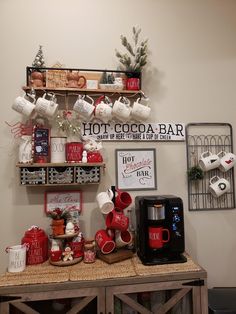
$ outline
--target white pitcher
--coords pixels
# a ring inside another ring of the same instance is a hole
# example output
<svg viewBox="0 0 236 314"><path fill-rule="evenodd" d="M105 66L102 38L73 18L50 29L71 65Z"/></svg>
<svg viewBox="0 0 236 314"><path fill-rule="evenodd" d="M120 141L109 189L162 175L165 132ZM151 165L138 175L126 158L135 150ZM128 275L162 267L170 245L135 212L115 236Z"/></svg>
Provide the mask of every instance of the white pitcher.
<svg viewBox="0 0 236 314"><path fill-rule="evenodd" d="M24 270L26 266L26 257L27 245L23 244L24 245L19 245L11 246L6 248L6 252L9 254L8 265L8 272L20 272Z"/></svg>

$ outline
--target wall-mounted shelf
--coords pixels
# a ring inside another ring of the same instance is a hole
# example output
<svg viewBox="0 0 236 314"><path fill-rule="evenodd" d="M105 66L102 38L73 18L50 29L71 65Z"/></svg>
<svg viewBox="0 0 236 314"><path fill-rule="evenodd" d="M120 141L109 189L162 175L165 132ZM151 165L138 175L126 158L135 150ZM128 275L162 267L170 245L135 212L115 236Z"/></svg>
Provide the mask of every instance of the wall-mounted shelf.
<svg viewBox="0 0 236 314"><path fill-rule="evenodd" d="M77 68L47 67L32 67L26 66L26 86L22 86L23 90L27 91L33 88L38 91L50 91L68 93L70 94L75 93L88 93L92 94L97 93L110 94L108 95L117 94L127 94L131 95L142 94L141 87L142 74L139 72L115 70L101 69L81 69ZM129 79L134 79L138 80L137 86L132 85L129 90L123 89ZM120 84L115 82L115 77L120 79L124 82ZM107 77L104 81L104 76L105 72L110 77L110 81ZM88 81L91 84L87 85Z"/></svg>
<svg viewBox="0 0 236 314"><path fill-rule="evenodd" d="M55 186L64 185L75 186L85 184L97 184L100 182L101 174L101 168L105 168L105 163L45 163L23 164L19 163L15 166L19 167L20 173L20 184L24 186Z"/></svg>

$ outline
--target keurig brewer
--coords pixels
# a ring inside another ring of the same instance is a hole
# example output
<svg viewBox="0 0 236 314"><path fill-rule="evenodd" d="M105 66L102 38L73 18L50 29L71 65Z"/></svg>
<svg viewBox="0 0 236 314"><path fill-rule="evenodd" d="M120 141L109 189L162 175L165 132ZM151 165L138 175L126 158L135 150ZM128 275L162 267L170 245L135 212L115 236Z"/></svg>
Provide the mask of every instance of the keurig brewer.
<svg viewBox="0 0 236 314"><path fill-rule="evenodd" d="M170 195L165 195L161 196L137 196L135 199L136 227L137 233L137 253L143 264L149 265L186 262L186 258L182 254L185 248L184 235L184 226L183 205L182 200L178 197Z"/></svg>

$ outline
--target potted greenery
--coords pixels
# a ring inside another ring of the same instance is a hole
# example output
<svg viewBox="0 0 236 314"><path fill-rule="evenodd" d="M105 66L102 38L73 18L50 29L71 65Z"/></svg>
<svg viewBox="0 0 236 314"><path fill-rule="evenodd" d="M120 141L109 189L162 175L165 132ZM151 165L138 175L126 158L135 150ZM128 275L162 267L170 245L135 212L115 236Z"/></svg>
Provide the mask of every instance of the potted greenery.
<svg viewBox="0 0 236 314"><path fill-rule="evenodd" d="M204 174L202 169L198 166L194 166L192 167L188 170L188 174L189 180L193 181L202 180L204 178Z"/></svg>
<svg viewBox="0 0 236 314"><path fill-rule="evenodd" d="M48 212L47 216L51 218L52 220L52 224L51 224L53 235L54 236L62 235L66 232L64 232L65 228L65 220L68 216L69 215L68 211L58 208L57 208L52 211Z"/></svg>
<svg viewBox="0 0 236 314"><path fill-rule="evenodd" d="M139 42L139 37L141 29L134 26L132 30L133 34L133 44L130 43L125 36L121 35L121 42L127 51L123 54L116 50L116 56L118 57L120 64L119 68L126 73L127 79L126 88L129 90L138 90L140 86L140 77L142 69L146 65L147 61L147 39Z"/></svg>

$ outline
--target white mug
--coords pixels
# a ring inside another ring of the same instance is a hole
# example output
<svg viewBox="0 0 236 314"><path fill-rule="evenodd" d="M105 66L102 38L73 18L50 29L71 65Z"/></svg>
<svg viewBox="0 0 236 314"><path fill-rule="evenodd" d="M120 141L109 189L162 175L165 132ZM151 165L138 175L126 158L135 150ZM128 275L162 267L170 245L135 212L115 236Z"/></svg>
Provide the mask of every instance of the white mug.
<svg viewBox="0 0 236 314"><path fill-rule="evenodd" d="M122 231L116 230L115 235L115 239L116 247L119 248L123 247L131 243L132 241L132 235L129 231L129 230Z"/></svg>
<svg viewBox="0 0 236 314"><path fill-rule="evenodd" d="M77 112L79 114L79 118L80 118L83 120L89 120L91 117L93 113L95 108L94 105L94 101L90 96L84 95L83 96L79 95L79 96L73 107L73 110ZM88 101L86 100L87 98L88 100Z"/></svg>
<svg viewBox="0 0 236 314"><path fill-rule="evenodd" d="M109 189L105 192L99 192L101 193L97 194L96 199L97 202L102 214L106 214L110 213L113 209L114 208L114 204L112 200L114 195L111 189Z"/></svg>
<svg viewBox="0 0 236 314"><path fill-rule="evenodd" d="M126 97L122 96L117 100L116 100L113 106L113 115L117 118L123 122L125 122L129 120L131 112L130 102Z"/></svg>
<svg viewBox="0 0 236 314"><path fill-rule="evenodd" d="M144 121L148 119L150 115L151 109L151 108L147 106L140 103L141 99L140 97L138 100L134 102L131 112L131 117L135 119L136 120L140 121Z"/></svg>
<svg viewBox="0 0 236 314"><path fill-rule="evenodd" d="M219 154L221 153L216 154L212 154L210 151L206 151L202 153L200 158L199 163L200 168L204 171L208 171L217 168L220 164L220 159Z"/></svg>
<svg viewBox="0 0 236 314"><path fill-rule="evenodd" d="M220 178L217 176L213 176L210 180L210 184L209 189L210 193L215 197L219 197L230 190L230 182L224 178Z"/></svg>
<svg viewBox="0 0 236 314"><path fill-rule="evenodd" d="M101 120L102 122L107 123L112 119L112 103L109 97L105 96L104 100L103 100L96 105L95 106L95 117Z"/></svg>
<svg viewBox="0 0 236 314"><path fill-rule="evenodd" d="M223 151L222 154L223 152L223 156L220 160L220 162L219 169L223 172L227 172L229 170L235 165L236 161L236 155L235 155L232 153L231 152L227 153Z"/></svg>
<svg viewBox="0 0 236 314"><path fill-rule="evenodd" d="M6 252L9 254L8 265L8 272L20 272L24 270L26 266L26 251L28 247L26 244L22 244L24 245L19 245L11 246L6 248Z"/></svg>
<svg viewBox="0 0 236 314"><path fill-rule="evenodd" d="M28 117L32 114L35 108L35 99L33 96L24 94L26 95L22 96L18 96L14 101L12 107L12 109ZM27 100L30 99L31 101Z"/></svg>
<svg viewBox="0 0 236 314"><path fill-rule="evenodd" d="M58 108L58 104L56 103L56 99L54 94L48 93L46 93L42 96L44 97L39 97L36 102L35 111L41 115L46 117L49 118L53 118L57 112ZM46 99L46 95L50 97L50 99Z"/></svg>

